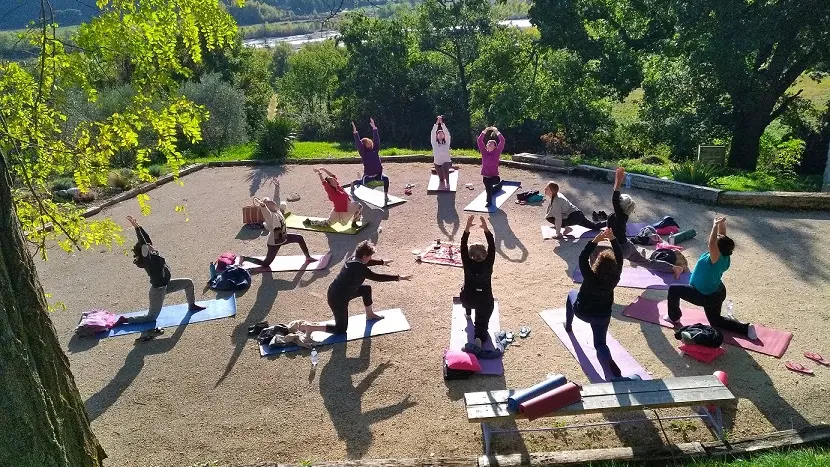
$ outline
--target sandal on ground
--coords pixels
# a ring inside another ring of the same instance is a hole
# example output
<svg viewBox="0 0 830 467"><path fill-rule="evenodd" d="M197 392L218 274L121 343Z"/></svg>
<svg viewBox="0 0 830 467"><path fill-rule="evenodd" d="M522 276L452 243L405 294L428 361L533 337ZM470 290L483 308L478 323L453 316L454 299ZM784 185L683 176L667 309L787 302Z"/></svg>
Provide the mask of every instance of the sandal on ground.
<svg viewBox="0 0 830 467"><path fill-rule="evenodd" d="M295 202L300 200L301 198L299 194L297 193L293 193L285 199L289 202Z"/></svg>
<svg viewBox="0 0 830 467"><path fill-rule="evenodd" d="M787 361L785 364L786 368L794 372L800 373L808 375L814 375L813 371L809 368L799 363L795 362Z"/></svg>
<svg viewBox="0 0 830 467"><path fill-rule="evenodd" d="M830 366L830 361L827 360L822 357L822 355L816 352L804 352L804 357L816 362L817 363L822 364L820 365Z"/></svg>
<svg viewBox="0 0 830 467"><path fill-rule="evenodd" d="M528 337L531 331L529 327L527 326L522 326L520 329L519 336L520 338L524 338Z"/></svg>

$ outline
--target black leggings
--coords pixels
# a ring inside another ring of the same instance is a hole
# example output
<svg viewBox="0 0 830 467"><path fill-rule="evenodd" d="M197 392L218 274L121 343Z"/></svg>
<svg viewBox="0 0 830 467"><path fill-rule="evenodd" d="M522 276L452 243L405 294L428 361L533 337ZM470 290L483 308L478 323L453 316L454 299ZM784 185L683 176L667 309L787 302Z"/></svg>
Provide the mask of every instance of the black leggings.
<svg viewBox="0 0 830 467"><path fill-rule="evenodd" d="M669 287L668 292L668 313L671 320L678 321L682 315L680 307L680 300L682 299L693 304L703 307L708 321L711 326L735 333L744 336L748 335L749 324L727 318L721 317L721 306L726 297L726 288L722 284L720 289L710 295L703 294L690 285L678 284L674 284Z"/></svg>
<svg viewBox="0 0 830 467"><path fill-rule="evenodd" d="M487 199L486 203L488 206L492 204L494 195L499 192L502 188L502 181L499 176L495 176L489 177L483 177L483 181L485 188Z"/></svg>
<svg viewBox="0 0 830 467"><path fill-rule="evenodd" d="M268 245L266 257L262 260L250 257L245 257L245 261L263 266L269 266L275 258L281 246L292 243L297 243L307 258L311 256L303 237L297 234L286 234L286 241L280 245Z"/></svg>
<svg viewBox="0 0 830 467"><path fill-rule="evenodd" d="M479 292L465 293L463 289L461 292L461 302L465 309L468 315L471 314L471 310L475 309L474 328L474 333L476 338L480 339L482 343L486 342L489 338L489 322L494 309L494 298L491 293Z"/></svg>
<svg viewBox="0 0 830 467"><path fill-rule="evenodd" d="M326 332L334 334L346 334L348 326L348 305L351 300L361 296L365 307L371 306L373 302L372 297L372 290L370 285L359 285L355 293L350 296L344 301L342 297L336 296L328 296L328 304L331 309L335 321L335 325L326 325Z"/></svg>
<svg viewBox="0 0 830 467"><path fill-rule="evenodd" d="M593 230L600 230L606 226L606 222L594 222L586 218L584 214L578 210L565 217L562 221L562 227L577 225ZM555 217L547 217L546 219L550 224L555 224Z"/></svg>

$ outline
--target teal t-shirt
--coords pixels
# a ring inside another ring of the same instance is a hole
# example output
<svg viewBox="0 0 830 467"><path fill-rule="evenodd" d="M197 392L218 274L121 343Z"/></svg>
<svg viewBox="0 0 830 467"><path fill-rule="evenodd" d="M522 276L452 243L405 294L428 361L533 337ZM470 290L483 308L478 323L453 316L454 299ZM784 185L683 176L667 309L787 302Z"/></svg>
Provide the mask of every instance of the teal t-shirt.
<svg viewBox="0 0 830 467"><path fill-rule="evenodd" d="M721 255L717 262L712 264L710 260L710 252L705 252L700 257L692 273L690 280L690 285L700 292L706 295L712 294L720 288L722 276L730 265L730 256L725 256Z"/></svg>

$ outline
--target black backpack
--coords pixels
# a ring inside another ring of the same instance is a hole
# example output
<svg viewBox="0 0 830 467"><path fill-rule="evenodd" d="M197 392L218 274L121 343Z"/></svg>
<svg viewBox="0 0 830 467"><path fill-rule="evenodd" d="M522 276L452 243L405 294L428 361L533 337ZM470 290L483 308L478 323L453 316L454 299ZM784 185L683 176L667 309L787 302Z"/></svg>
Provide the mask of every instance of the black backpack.
<svg viewBox="0 0 830 467"><path fill-rule="evenodd" d="M248 288L251 284L252 278L250 272L240 266L234 265L226 267L223 271L213 278L208 284L211 289L216 290L242 290Z"/></svg>
<svg viewBox="0 0 830 467"><path fill-rule="evenodd" d="M675 332L675 338L681 341L682 337L681 334L684 332L688 332L691 336L694 343L698 345L714 348L720 347L723 342L723 335L719 330L711 326L698 323L691 325L682 327Z"/></svg>
<svg viewBox="0 0 830 467"><path fill-rule="evenodd" d="M529 198L530 198L536 195L540 195L538 190L533 190L535 191L528 191L517 193L516 197L519 201L523 201L527 202Z"/></svg>
<svg viewBox="0 0 830 467"><path fill-rule="evenodd" d="M667 262L674 265L677 265L677 255L674 250L666 249L657 249L650 254L649 259Z"/></svg>

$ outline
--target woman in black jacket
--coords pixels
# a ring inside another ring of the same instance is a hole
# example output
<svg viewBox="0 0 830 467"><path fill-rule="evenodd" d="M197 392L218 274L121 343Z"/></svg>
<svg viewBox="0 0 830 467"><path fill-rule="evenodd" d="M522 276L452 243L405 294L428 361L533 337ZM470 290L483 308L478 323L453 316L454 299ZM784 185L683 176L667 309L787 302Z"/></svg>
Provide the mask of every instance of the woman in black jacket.
<svg viewBox="0 0 830 467"><path fill-rule="evenodd" d="M493 235L488 228L485 218L480 215L480 220L487 242L487 247L480 243L474 243L468 247L469 231L474 221L474 216L470 215L464 232L461 239L461 256L464 272L464 283L460 295L461 302L466 311L467 316L471 316L471 309L475 309L476 313L474 324L476 345L480 346L489 339L488 327L490 318L494 310L494 300L491 282L495 257L495 244Z"/></svg>
<svg viewBox="0 0 830 467"><path fill-rule="evenodd" d="M623 259L621 247L612 229L606 228L590 242L586 245L579 258L579 267L584 279L578 292L574 290L569 293L566 303L566 319L565 328L568 333L572 333L572 322L575 315L583 321L589 323L592 329L594 346L601 362L607 363L614 377L620 377L621 373L619 368L613 360L609 348L606 343L606 337L611 318L612 308L614 301L614 289L619 282L623 264ZM598 243L603 240L609 240L614 251L605 250L598 254L592 265L589 260Z"/></svg>

